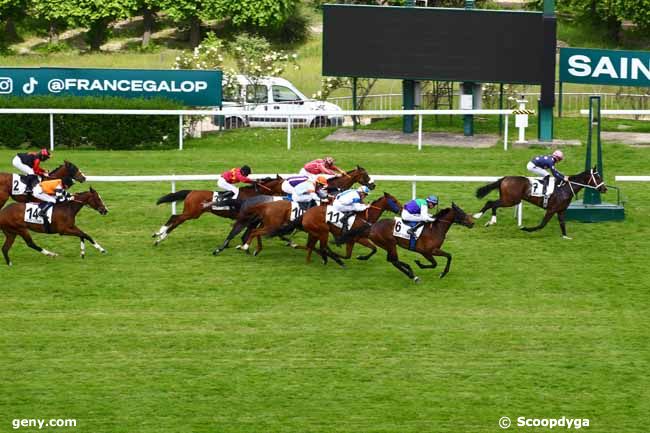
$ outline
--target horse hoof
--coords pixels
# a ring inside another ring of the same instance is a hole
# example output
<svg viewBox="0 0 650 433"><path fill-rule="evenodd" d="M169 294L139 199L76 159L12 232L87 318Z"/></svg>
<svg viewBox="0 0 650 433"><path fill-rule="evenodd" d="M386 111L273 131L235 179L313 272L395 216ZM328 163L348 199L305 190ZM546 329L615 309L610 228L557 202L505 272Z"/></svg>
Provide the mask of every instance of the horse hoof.
<svg viewBox="0 0 650 433"><path fill-rule="evenodd" d="M364 260L362 261L368 260L368 257L366 256L357 256L357 258L356 256L357 260Z"/></svg>
<svg viewBox="0 0 650 433"><path fill-rule="evenodd" d="M475 219L479 219L481 218L483 214L481 213L477 213L473 215L474 220Z"/></svg>
<svg viewBox="0 0 650 433"><path fill-rule="evenodd" d="M567 240L571 240L574 239L565 235L563 235L562 238Z"/></svg>
<svg viewBox="0 0 650 433"><path fill-rule="evenodd" d="M13 265L12 261L11 263L10 261L8 264L9 267L12 267Z"/></svg>
<svg viewBox="0 0 650 433"><path fill-rule="evenodd" d="M82 254L80 257L82 258L80 259L85 259L85 255Z"/></svg>
<svg viewBox="0 0 650 433"><path fill-rule="evenodd" d="M157 233L153 233L155 234L151 234L153 235L150 237L155 238L157 237Z"/></svg>
<svg viewBox="0 0 650 433"><path fill-rule="evenodd" d="M254 251L253 254L254 258L256 256L258 256L259 252L260 251Z"/></svg>
<svg viewBox="0 0 650 433"><path fill-rule="evenodd" d="M102 249L101 254L105 254L103 255L107 254L107 250L103 250Z"/></svg>
<svg viewBox="0 0 650 433"><path fill-rule="evenodd" d="M416 276L413 277L413 282L417 284L418 283L420 282L420 278Z"/></svg>
<svg viewBox="0 0 650 433"><path fill-rule="evenodd" d="M447 272L442 272L439 276L440 279L444 278L446 276Z"/></svg>
<svg viewBox="0 0 650 433"><path fill-rule="evenodd" d="M217 256L221 251L222 250L216 249L214 250L213 250L212 254L213 256Z"/></svg>

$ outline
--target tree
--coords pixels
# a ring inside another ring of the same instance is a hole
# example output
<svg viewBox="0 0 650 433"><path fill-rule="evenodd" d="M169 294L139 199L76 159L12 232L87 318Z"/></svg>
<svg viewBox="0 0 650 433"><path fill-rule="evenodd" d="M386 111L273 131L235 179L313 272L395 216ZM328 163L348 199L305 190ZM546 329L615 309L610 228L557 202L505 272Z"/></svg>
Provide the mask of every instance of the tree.
<svg viewBox="0 0 650 433"><path fill-rule="evenodd" d="M282 24L290 17L297 7L298 0L214 0L214 7L210 13L210 17L220 19L228 17L236 27L246 24L261 27L276 27Z"/></svg>
<svg viewBox="0 0 650 433"><path fill-rule="evenodd" d="M71 10L73 3L67 0L31 0L29 7L31 15L46 22L48 26L48 35L50 43L57 43L60 31L64 29L68 26L69 18L71 15Z"/></svg>
<svg viewBox="0 0 650 433"><path fill-rule="evenodd" d="M143 17L143 28L142 41L141 45L143 48L148 46L151 40L154 30L157 13L161 10L161 2L157 0L130 0L130 9L136 14L141 14Z"/></svg>
<svg viewBox="0 0 650 433"><path fill-rule="evenodd" d="M213 9L215 0L166 0L161 3L161 7L176 23L187 23L190 27L190 34L189 39L191 48L197 47L201 41L201 25L202 19L210 17L208 11Z"/></svg>
<svg viewBox="0 0 650 433"><path fill-rule="evenodd" d="M109 33L109 24L118 19L123 19L131 15L131 5L129 0L104 0L100 1L92 0L60 0L68 6L74 23L88 28L86 38L92 51L98 51L103 43L107 40Z"/></svg>
<svg viewBox="0 0 650 433"><path fill-rule="evenodd" d="M23 17L24 17L26 6L26 0L0 0L0 23L4 23L4 30L2 35L0 35L0 41L14 41L18 39L18 37L15 25L15 21Z"/></svg>

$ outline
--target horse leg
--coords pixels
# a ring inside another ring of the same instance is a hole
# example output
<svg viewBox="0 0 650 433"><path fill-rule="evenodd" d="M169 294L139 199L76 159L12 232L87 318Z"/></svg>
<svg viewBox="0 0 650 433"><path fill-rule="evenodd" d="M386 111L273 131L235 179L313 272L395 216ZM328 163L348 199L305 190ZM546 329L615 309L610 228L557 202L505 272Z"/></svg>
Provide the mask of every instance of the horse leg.
<svg viewBox="0 0 650 433"><path fill-rule="evenodd" d="M441 273L439 277L442 278L449 272L451 264L452 258L451 254L448 253L440 249L434 249L431 254L431 255L436 256L441 256L446 257L447 261L444 269L442 273Z"/></svg>
<svg viewBox="0 0 650 433"><path fill-rule="evenodd" d="M326 249L327 253L336 263L342 267L346 267L343 261L341 260L341 256L337 253L332 250L326 243Z"/></svg>
<svg viewBox="0 0 650 433"><path fill-rule="evenodd" d="M359 260L369 260L375 253L376 255L377 249L376 247L369 239L365 238L361 238L357 240L357 244L358 243L370 249L371 250L370 254L357 256L358 261Z"/></svg>
<svg viewBox="0 0 650 433"><path fill-rule="evenodd" d="M33 240L27 229L22 229L18 233L23 239L27 245L29 247L45 255L51 257L55 257L59 255L49 251L36 245Z"/></svg>
<svg viewBox="0 0 650 433"><path fill-rule="evenodd" d="M167 231L169 227L178 217L178 215L172 215L167 221L164 225L161 226L159 230L152 235L152 238L155 238L161 236Z"/></svg>
<svg viewBox="0 0 650 433"><path fill-rule="evenodd" d="M64 229L61 233L61 235L70 236L75 236L80 238L81 244L81 257L84 258L85 256L85 246L84 241L87 240L94 247L103 254L105 254L108 252L96 242L87 234L81 230L76 226L75 226Z"/></svg>
<svg viewBox="0 0 650 433"><path fill-rule="evenodd" d="M566 232L565 219L565 212L564 210L557 213L558 219L562 233L562 237L569 240L573 238L567 236Z"/></svg>
<svg viewBox="0 0 650 433"><path fill-rule="evenodd" d="M224 241L221 247L215 248L212 254L216 256L217 255L228 247L231 240L244 229L245 225L237 221L236 221L227 237ZM245 237L250 229L248 227L247 230L244 234Z"/></svg>
<svg viewBox="0 0 650 433"><path fill-rule="evenodd" d="M0 192L0 209L2 209L4 205L7 201L9 199L9 195L1 194Z"/></svg>
<svg viewBox="0 0 650 433"><path fill-rule="evenodd" d="M306 260L307 263L311 263L311 256L317 241L317 238L312 235L313 234L309 234L307 243L306 248L307 251Z"/></svg>
<svg viewBox="0 0 650 433"><path fill-rule="evenodd" d="M526 227L522 227L521 230L528 232L531 232L539 230L546 226L546 225L550 220L554 214L556 212L548 211L547 209L547 211L539 225L531 228Z"/></svg>
<svg viewBox="0 0 650 433"><path fill-rule="evenodd" d="M420 254L425 258L431 263L430 265L426 265L422 264L419 260L416 259L415 262L421 269L432 269L436 267L437 263L431 253L425 253L421 252Z"/></svg>
<svg viewBox="0 0 650 433"><path fill-rule="evenodd" d="M472 216L476 219L480 219L487 210L492 208L495 203L499 201L500 200L496 200L494 201L490 200L485 203L485 204L481 210L477 213Z"/></svg>
<svg viewBox="0 0 650 433"><path fill-rule="evenodd" d="M2 248L3 255L8 266L12 266L12 263L9 257L8 253L12 246L14 242L16 237L16 233L11 232L4 230L3 230L5 237L6 238Z"/></svg>
<svg viewBox="0 0 650 433"><path fill-rule="evenodd" d="M387 251L387 261L388 261L399 270L406 275L415 282L419 282L419 277L415 276L410 266L406 263L399 261L398 257L395 243L391 243L384 246Z"/></svg>
<svg viewBox="0 0 650 433"><path fill-rule="evenodd" d="M487 209L491 209L492 214L491 218L485 225L486 228L497 223L497 208L502 207L502 201L500 200L488 201L484 207L479 213L474 215L476 219L480 218Z"/></svg>

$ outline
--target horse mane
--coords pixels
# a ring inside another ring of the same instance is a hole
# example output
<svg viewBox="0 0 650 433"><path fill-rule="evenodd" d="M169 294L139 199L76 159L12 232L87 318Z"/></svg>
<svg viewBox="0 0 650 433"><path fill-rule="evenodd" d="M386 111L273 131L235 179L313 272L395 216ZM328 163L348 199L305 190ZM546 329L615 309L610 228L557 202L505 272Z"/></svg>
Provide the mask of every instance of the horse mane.
<svg viewBox="0 0 650 433"><path fill-rule="evenodd" d="M436 220L441 218L447 214L452 211L452 208L444 208L439 211L432 217L436 219Z"/></svg>

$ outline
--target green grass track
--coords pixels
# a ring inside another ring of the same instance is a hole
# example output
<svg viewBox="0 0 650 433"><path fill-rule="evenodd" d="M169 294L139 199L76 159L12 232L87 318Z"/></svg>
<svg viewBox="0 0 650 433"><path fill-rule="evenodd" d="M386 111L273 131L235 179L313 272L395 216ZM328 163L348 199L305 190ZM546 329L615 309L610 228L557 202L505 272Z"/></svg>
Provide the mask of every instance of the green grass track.
<svg viewBox="0 0 650 433"><path fill-rule="evenodd" d="M155 199L171 190L169 183L94 183L111 211L106 217L84 208L77 223L109 251L105 257L90 247L81 261L77 239L35 234L36 243L61 255L53 260L28 249L19 239L12 250L13 269L0 264L0 432L12 431L12 418L75 418L78 427L47 430L81 433L276 432L351 432L430 433L499 432L498 418L590 418L589 432L643 432L650 412L649 345L650 184L620 184L627 199L625 222L592 224L567 223L571 241L562 240L556 219L543 231L530 234L518 231L511 209L500 211L498 226L452 227L444 247L454 258L449 276L438 280L438 270L416 270L423 282L416 286L388 263L382 250L368 262L349 261L347 268L305 262L303 251L289 249L277 240L266 240L263 253L256 258L230 248L217 258L209 253L228 231L229 221L208 215L183 225L156 249L150 237L170 215L169 205L155 206ZM186 150L116 152L57 150L49 168L68 158L90 175L209 174L247 163L257 172L296 172L306 160L331 153L344 169L360 164L372 174L475 175L525 175L525 163L542 149L489 149L417 148L396 145L333 143L322 140L329 130L295 130L292 151L286 151L286 131L246 130L186 142ZM650 149L605 145L605 178L613 185L613 175L649 174ZM484 204L473 196L478 183L418 184L420 195L438 193L445 208L452 200L468 212L475 212ZM584 147L566 149L565 174L583 171ZM411 196L409 183L379 183L376 192L389 191L405 202ZM525 205L524 223L537 224L543 211ZM0 171L11 171L12 150L0 149ZM211 183L190 182L177 184L178 189L212 188ZM400 257L413 264L414 254L400 249Z"/></svg>

